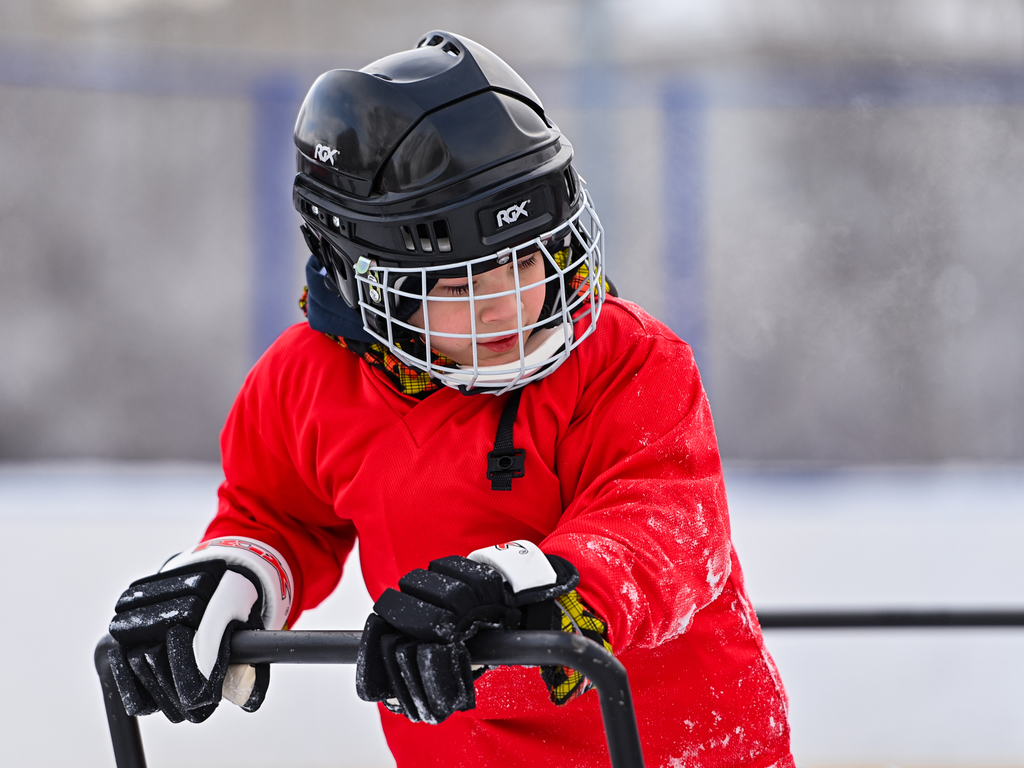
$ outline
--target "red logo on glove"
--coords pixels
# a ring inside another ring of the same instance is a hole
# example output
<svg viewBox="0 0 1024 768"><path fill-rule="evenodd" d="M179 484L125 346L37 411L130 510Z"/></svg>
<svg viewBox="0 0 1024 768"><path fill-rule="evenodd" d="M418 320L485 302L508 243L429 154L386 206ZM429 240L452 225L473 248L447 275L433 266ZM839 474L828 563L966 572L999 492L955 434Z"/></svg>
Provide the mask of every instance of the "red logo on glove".
<svg viewBox="0 0 1024 768"><path fill-rule="evenodd" d="M287 573L278 559L271 553L251 541L236 539L215 539L200 543L193 552L198 552L212 546L217 546L242 549L250 552L256 555L272 566L278 573L282 595L291 601L291 588Z"/></svg>
<svg viewBox="0 0 1024 768"><path fill-rule="evenodd" d="M495 549L502 551L504 551L514 547L519 550L518 554L528 554L528 548L516 541L512 541L503 544L495 545Z"/></svg>

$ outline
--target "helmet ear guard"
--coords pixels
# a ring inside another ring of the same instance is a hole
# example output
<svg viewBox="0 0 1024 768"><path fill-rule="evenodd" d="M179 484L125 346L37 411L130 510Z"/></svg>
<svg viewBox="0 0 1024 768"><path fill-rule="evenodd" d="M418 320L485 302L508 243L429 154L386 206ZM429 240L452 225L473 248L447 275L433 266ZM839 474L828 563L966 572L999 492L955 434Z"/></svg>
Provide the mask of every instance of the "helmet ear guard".
<svg viewBox="0 0 1024 768"><path fill-rule="evenodd" d="M304 223L300 228L306 243L311 253L321 265L325 285L334 294L343 300L349 307L354 308L358 305L355 295L356 285L352 277L352 270L345 258L337 253L326 239L321 237Z"/></svg>
<svg viewBox="0 0 1024 768"><path fill-rule="evenodd" d="M380 284L382 271L378 269L375 260L365 256L354 262L326 236L322 236L313 225L307 222L299 226L309 251L319 262L324 283L330 292L344 301L347 306L359 312L362 302L382 309L386 296L390 302L389 310L386 314L403 321L408 319L416 310L420 303L418 298L414 300L410 297L383 290ZM420 293L417 275L403 275L397 279L404 282L394 287L405 292ZM377 333L386 334L386 329L374 313L372 322ZM366 286L356 279L356 271L360 269L367 275ZM428 284L427 293L433 286L433 281Z"/></svg>

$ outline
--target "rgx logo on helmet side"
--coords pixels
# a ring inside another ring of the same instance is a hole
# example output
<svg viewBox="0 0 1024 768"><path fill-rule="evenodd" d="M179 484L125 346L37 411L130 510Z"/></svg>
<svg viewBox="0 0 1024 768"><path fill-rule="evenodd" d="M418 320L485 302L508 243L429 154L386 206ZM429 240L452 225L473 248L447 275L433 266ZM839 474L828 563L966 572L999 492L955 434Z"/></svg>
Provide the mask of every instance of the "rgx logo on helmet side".
<svg viewBox="0 0 1024 768"><path fill-rule="evenodd" d="M530 203L530 198L518 203L514 204L505 209L498 211L497 216L497 225L499 229L506 224L512 224L517 221L520 216L528 218L529 214L526 210L526 205Z"/></svg>
<svg viewBox="0 0 1024 768"><path fill-rule="evenodd" d="M329 146L323 145L318 143L315 148L315 158L321 162L330 162L332 166L335 165L334 160L335 156L338 154L339 150L330 148Z"/></svg>

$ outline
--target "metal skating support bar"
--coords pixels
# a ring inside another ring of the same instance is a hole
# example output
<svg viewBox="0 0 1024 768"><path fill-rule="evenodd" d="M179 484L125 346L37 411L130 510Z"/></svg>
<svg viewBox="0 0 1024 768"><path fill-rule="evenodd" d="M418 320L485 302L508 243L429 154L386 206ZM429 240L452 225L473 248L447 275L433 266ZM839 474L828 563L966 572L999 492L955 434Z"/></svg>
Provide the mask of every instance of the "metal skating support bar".
<svg viewBox="0 0 1024 768"><path fill-rule="evenodd" d="M474 663L493 665L562 665L576 669L592 681L597 688L612 768L643 768L643 760L627 672L619 661L602 647L581 637L560 632L483 632L467 643ZM231 662L236 663L337 664L355 664L361 635L359 631L246 631L234 633L231 644ZM106 653L116 642L107 635L96 648L95 661L102 686L117 768L147 768L137 719L124 712Z"/></svg>

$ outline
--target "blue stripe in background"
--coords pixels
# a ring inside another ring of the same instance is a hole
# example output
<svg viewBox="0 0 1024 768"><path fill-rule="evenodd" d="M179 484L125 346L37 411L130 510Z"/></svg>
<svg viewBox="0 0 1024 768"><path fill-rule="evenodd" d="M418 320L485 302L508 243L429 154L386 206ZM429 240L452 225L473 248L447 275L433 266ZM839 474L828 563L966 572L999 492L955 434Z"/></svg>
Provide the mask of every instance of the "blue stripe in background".
<svg viewBox="0 0 1024 768"><path fill-rule="evenodd" d="M253 284L251 319L251 354L254 362L287 326L299 319L296 308L301 288L295 284L294 276L299 274L294 263L296 236L300 223L292 204L292 188L295 171L295 151L293 141L295 121L305 91L295 74L280 72L266 75L257 82L251 92L254 113L252 141L252 184L251 193L253 224Z"/></svg>
<svg viewBox="0 0 1024 768"><path fill-rule="evenodd" d="M290 202L295 163L292 135L296 116L307 88L315 77L307 66L268 68L267 64L228 54L185 56L173 53L85 46L55 47L40 51L14 45L0 46L0 84L30 88L118 93L134 95L247 100L252 106L250 181L249 195L252 220L252 248L249 274L237 276L239 281L251 281L249 352L253 363L285 327L299 319L297 303L301 286L295 282L300 273L295 250L298 217Z"/></svg>
<svg viewBox="0 0 1024 768"><path fill-rule="evenodd" d="M707 339L705 265L705 217L706 205L705 130L707 102L704 92L698 84L684 81L668 83L664 89L662 101L665 121L664 220L664 281L663 312L665 322L692 347L699 367L707 364Z"/></svg>
<svg viewBox="0 0 1024 768"><path fill-rule="evenodd" d="M817 69L720 72L697 79L668 79L661 88L665 130L664 201L664 320L677 334L692 345L699 366L707 372L709 364L706 216L708 182L706 120L709 110L722 107L772 109L955 107L1024 104L1024 69L1018 65L966 65L962 67L916 65L894 66L871 65L823 67Z"/></svg>
<svg viewBox="0 0 1024 768"><path fill-rule="evenodd" d="M195 53L187 56L176 52L149 50L141 46L126 46L115 48L105 45L54 45L41 48L11 43L0 45L0 84L16 86L84 91L110 92L156 96L180 96L196 98L246 98L251 80L267 65L257 65L242 57L228 54Z"/></svg>

